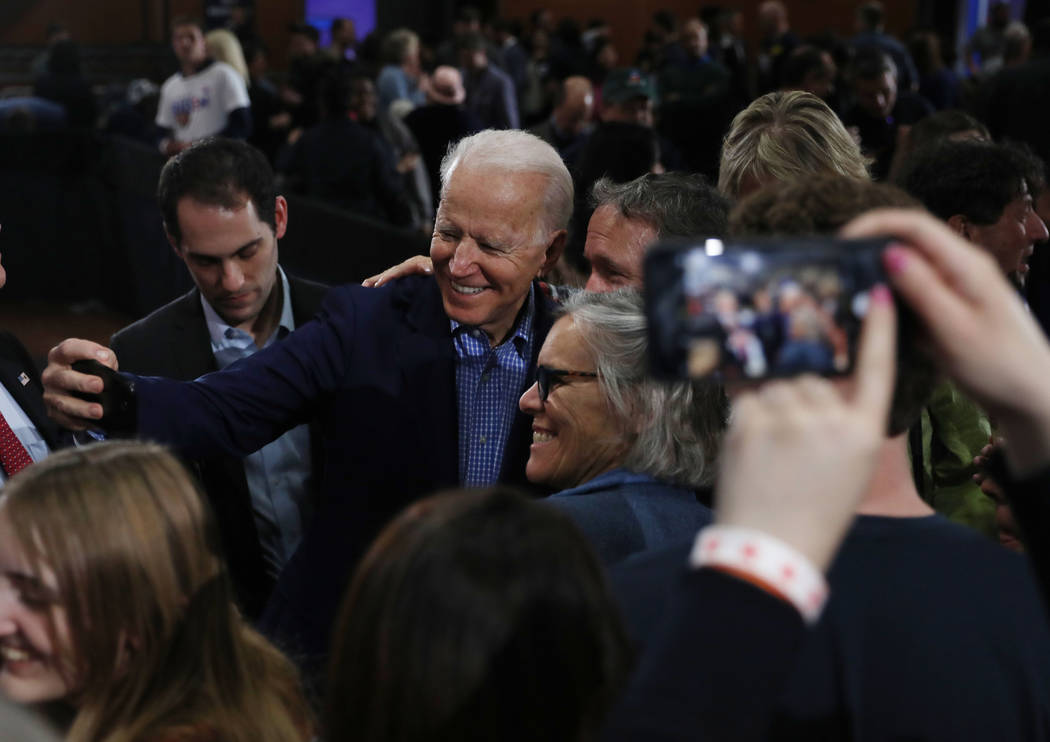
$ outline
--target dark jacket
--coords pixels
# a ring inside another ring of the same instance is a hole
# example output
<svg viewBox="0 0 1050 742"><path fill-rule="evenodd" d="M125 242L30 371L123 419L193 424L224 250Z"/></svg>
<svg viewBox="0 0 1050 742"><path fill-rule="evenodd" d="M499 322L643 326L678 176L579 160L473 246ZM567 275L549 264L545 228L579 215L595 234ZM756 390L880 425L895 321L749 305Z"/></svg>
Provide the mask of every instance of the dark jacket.
<svg viewBox="0 0 1050 742"><path fill-rule="evenodd" d="M188 381L217 370L199 291L195 289L115 334L110 342L123 371L152 376L160 376L180 381ZM254 518L252 503L241 457L204 453L190 462L197 473L215 514L232 582L242 608L247 616L254 618L260 614L270 596L274 581L266 571ZM294 321L297 329L309 321L319 309L329 287L288 276ZM315 482L319 481L319 441L313 436Z"/></svg>
<svg viewBox="0 0 1050 742"><path fill-rule="evenodd" d="M613 565L636 553L669 546L695 534L712 520L711 510L699 502L693 491L661 482L646 474L637 473L624 469L616 469L600 475L576 487L556 493L547 499L548 503L566 512L587 537L603 564Z"/></svg>
<svg viewBox="0 0 1050 742"><path fill-rule="evenodd" d="M73 443L70 435L61 429L48 417L43 401L43 391L36 365L22 344L11 334L0 331L0 381L25 413L52 451Z"/></svg>
<svg viewBox="0 0 1050 742"><path fill-rule="evenodd" d="M219 372L187 384L152 378L137 379L139 435L171 444L193 458L217 450L236 457L254 451L291 427L315 417L325 450L320 505L301 545L282 573L262 626L283 645L315 656L325 652L329 630L352 568L381 528L406 505L439 489L458 486L458 422L454 350L450 325L434 278L414 275L375 290L349 284L331 290L316 319L280 342ZM531 418L518 412L506 443L501 481L527 486L524 471L531 439ZM535 357L552 323L551 307L538 288L532 361L525 388L532 383Z"/></svg>

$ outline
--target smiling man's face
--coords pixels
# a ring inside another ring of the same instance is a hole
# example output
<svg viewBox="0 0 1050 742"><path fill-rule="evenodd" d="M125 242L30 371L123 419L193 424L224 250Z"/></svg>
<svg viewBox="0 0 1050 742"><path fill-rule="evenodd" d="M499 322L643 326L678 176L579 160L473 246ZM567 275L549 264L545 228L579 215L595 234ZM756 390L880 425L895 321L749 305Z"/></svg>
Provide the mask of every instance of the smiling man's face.
<svg viewBox="0 0 1050 742"><path fill-rule="evenodd" d="M547 176L533 172L510 172L466 164L457 166L451 174L437 213L430 251L446 314L457 322L481 328L495 345L503 341L513 326L518 312L526 299L531 281L556 263L564 240L565 230L548 231L545 227L544 195L548 186Z"/></svg>

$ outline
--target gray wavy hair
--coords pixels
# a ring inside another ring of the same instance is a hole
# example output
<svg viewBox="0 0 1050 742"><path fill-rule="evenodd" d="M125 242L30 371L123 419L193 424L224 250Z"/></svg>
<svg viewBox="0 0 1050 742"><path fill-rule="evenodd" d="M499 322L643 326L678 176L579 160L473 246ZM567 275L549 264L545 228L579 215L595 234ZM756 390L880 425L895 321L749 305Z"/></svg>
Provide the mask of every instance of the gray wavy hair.
<svg viewBox="0 0 1050 742"><path fill-rule="evenodd" d="M648 332L642 296L633 289L605 293L577 292L566 301L562 309L563 316L571 316L594 359L601 389L613 414L620 422L623 434L632 442L623 466L664 481L692 488L708 486L713 483L721 438L727 422L729 404L721 386L711 381L662 381L649 377Z"/></svg>

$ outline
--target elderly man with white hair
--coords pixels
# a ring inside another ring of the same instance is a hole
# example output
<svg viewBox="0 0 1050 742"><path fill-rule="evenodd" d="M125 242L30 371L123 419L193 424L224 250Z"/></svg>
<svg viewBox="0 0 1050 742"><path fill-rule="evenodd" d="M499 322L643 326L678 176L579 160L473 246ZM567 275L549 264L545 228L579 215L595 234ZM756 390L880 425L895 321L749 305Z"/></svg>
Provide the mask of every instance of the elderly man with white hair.
<svg viewBox="0 0 1050 742"><path fill-rule="evenodd" d="M549 304L534 281L554 265L562 251L573 200L572 180L555 149L525 131L489 131L460 140L443 161L441 195L431 247L433 276L410 276L377 290L348 285L331 290L318 316L283 340L222 371L191 382L124 376L134 384L135 427L139 436L166 443L193 459L212 454L247 456L294 425L312 418L321 427L321 498L313 526L281 576L263 625L288 645L312 654L323 654L330 624L351 568L380 528L406 504L439 488L526 482L524 472L531 435L530 419L516 408L519 396L533 383L537 355L552 321ZM101 406L73 395L100 391L99 378L73 371L71 362L94 357L115 368L118 362L110 350L85 340L67 340L52 350L47 371L47 398L52 416L71 428L106 427Z"/></svg>

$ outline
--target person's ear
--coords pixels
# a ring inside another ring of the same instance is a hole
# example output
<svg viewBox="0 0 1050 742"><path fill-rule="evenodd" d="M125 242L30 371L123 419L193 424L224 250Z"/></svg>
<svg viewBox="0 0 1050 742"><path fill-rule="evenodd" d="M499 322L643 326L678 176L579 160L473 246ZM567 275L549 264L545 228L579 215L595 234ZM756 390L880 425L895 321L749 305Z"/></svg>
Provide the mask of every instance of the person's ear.
<svg viewBox="0 0 1050 742"><path fill-rule="evenodd" d="M277 195L275 201L275 209L274 232L275 239L281 239L285 235L288 217L288 205L286 200L282 195Z"/></svg>
<svg viewBox="0 0 1050 742"><path fill-rule="evenodd" d="M959 214L954 214L947 221L948 226L957 234L968 240L971 240L970 230L971 224L965 215Z"/></svg>
<svg viewBox="0 0 1050 742"><path fill-rule="evenodd" d="M545 251L543 263L538 273L537 277L541 277L545 275L556 265L564 250L567 240L567 229L561 229L553 235Z"/></svg>
<svg viewBox="0 0 1050 742"><path fill-rule="evenodd" d="M175 238L168 229L166 225L164 225L164 230L166 238L169 244L177 255L182 259L182 252Z"/></svg>

